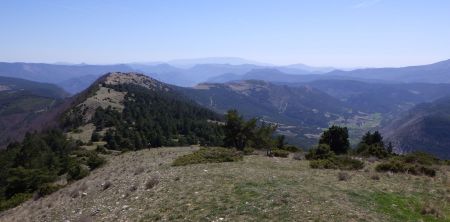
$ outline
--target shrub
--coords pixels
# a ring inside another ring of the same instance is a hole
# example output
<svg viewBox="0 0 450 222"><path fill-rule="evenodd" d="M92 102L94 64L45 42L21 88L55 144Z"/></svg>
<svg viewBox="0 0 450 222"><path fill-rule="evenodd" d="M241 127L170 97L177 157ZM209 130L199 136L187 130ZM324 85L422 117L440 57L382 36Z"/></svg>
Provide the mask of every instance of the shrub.
<svg viewBox="0 0 450 222"><path fill-rule="evenodd" d="M83 131L83 130L79 128L76 128L71 131L74 133L82 133Z"/></svg>
<svg viewBox="0 0 450 222"><path fill-rule="evenodd" d="M432 166L428 165L429 161L421 162L427 159L420 159L422 158L417 159L410 156L405 156L399 157L392 158L384 162L377 165L375 169L379 172L384 172L403 173L407 173L415 175L426 175L432 177L436 176L436 170ZM425 165L418 162L428 163Z"/></svg>
<svg viewBox="0 0 450 222"><path fill-rule="evenodd" d="M112 186L112 183L109 181L107 181L101 184L102 187L102 190L105 190Z"/></svg>
<svg viewBox="0 0 450 222"><path fill-rule="evenodd" d="M297 152L302 151L302 149L296 146L292 145L286 145L281 148L279 149L285 150L291 152Z"/></svg>
<svg viewBox="0 0 450 222"><path fill-rule="evenodd" d="M419 212L423 215L431 215L437 217L439 217L441 214L439 210L435 207L429 203L427 203L423 205L421 211Z"/></svg>
<svg viewBox="0 0 450 222"><path fill-rule="evenodd" d="M297 152L293 154L293 159L298 160L302 160L306 157L305 156L303 152Z"/></svg>
<svg viewBox="0 0 450 222"><path fill-rule="evenodd" d="M412 152L414 153L410 153L404 156L404 161L408 163L417 164L428 165L439 164L439 159L430 154L422 152Z"/></svg>
<svg viewBox="0 0 450 222"><path fill-rule="evenodd" d="M26 193L18 193L16 194L7 200L1 200L0 203L0 211L1 211L15 207L26 201L32 197L32 194Z"/></svg>
<svg viewBox="0 0 450 222"><path fill-rule="evenodd" d="M138 175L144 172L145 170L146 169L142 166L140 166L136 168L134 172L134 175Z"/></svg>
<svg viewBox="0 0 450 222"><path fill-rule="evenodd" d="M190 154L178 157L172 164L174 166L182 166L192 164L214 163L227 162L232 162L242 160L242 154L234 149L220 148L201 148L201 149Z"/></svg>
<svg viewBox="0 0 450 222"><path fill-rule="evenodd" d="M251 147L245 147L243 150L244 155L250 155L254 153L255 149Z"/></svg>
<svg viewBox="0 0 450 222"><path fill-rule="evenodd" d="M87 161L86 162L90 169L92 170L97 168L104 164L107 161L102 157L101 157L95 153L92 152L88 157Z"/></svg>
<svg viewBox="0 0 450 222"><path fill-rule="evenodd" d="M78 180L87 176L88 174L89 176L89 170L82 166L78 164L75 164L71 166L68 171L68 179L71 180Z"/></svg>
<svg viewBox="0 0 450 222"><path fill-rule="evenodd" d="M311 168L322 169L331 169L350 170L358 170L364 168L364 164L361 160L354 159L348 156L336 156L326 159L319 159L310 161L310 166Z"/></svg>
<svg viewBox="0 0 450 222"><path fill-rule="evenodd" d="M369 177L373 180L380 180L380 176L378 174L374 174Z"/></svg>
<svg viewBox="0 0 450 222"><path fill-rule="evenodd" d="M366 157L372 157L370 156L376 157L382 159L388 157L390 154L385 148L383 145L379 144L375 144L369 145L364 143L360 143L355 151L355 153L358 155Z"/></svg>
<svg viewBox="0 0 450 222"><path fill-rule="evenodd" d="M76 156L77 157L88 157L92 151L90 151L85 149L79 148L81 149L78 149L72 152L72 154Z"/></svg>
<svg viewBox="0 0 450 222"><path fill-rule="evenodd" d="M99 133L97 132L93 132L92 137L91 135L91 140L92 142L96 142L100 141L101 137Z"/></svg>
<svg viewBox="0 0 450 222"><path fill-rule="evenodd" d="M102 145L97 145L96 150L94 150L98 153L104 154L108 154L111 152L109 151Z"/></svg>
<svg viewBox="0 0 450 222"><path fill-rule="evenodd" d="M356 149L354 150L355 154L362 156L369 157L373 156L382 159L388 157L392 154L392 150L393 148L391 143L387 146L386 147L383 141L383 138L380 133L376 131L372 134L369 130L362 138Z"/></svg>
<svg viewBox="0 0 450 222"><path fill-rule="evenodd" d="M151 177L145 184L145 189L151 189L156 186L159 182L159 177L155 176Z"/></svg>
<svg viewBox="0 0 450 222"><path fill-rule="evenodd" d="M337 169L337 165L330 159L319 159L315 160L311 160L310 163L310 167L316 169Z"/></svg>
<svg viewBox="0 0 450 222"><path fill-rule="evenodd" d="M329 128L323 132L319 140L319 144L327 144L334 153L339 154L346 154L349 149L350 149L349 136L347 127L342 127L334 125Z"/></svg>
<svg viewBox="0 0 450 222"><path fill-rule="evenodd" d="M272 149L271 156L286 158L287 156L288 158L289 152L289 151L278 149L274 149L273 151Z"/></svg>
<svg viewBox="0 0 450 222"><path fill-rule="evenodd" d="M310 149L308 153L305 156L306 159L311 160L326 159L330 158L334 156L334 154L331 150L329 145L325 144L320 144L315 148Z"/></svg>
<svg viewBox="0 0 450 222"><path fill-rule="evenodd" d="M341 181L346 181L350 179L350 175L346 172L339 172L338 175L338 180Z"/></svg>
<svg viewBox="0 0 450 222"><path fill-rule="evenodd" d="M56 191L62 187L61 185L57 185L49 184L48 183L40 186L36 192L35 199L37 199L43 197L52 193Z"/></svg>

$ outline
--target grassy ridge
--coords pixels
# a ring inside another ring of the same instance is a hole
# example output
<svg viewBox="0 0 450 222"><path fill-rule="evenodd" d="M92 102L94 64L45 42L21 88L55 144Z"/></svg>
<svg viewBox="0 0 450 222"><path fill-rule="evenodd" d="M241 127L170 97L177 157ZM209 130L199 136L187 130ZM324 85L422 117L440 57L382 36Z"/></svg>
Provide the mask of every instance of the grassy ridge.
<svg viewBox="0 0 450 222"><path fill-rule="evenodd" d="M338 176L341 170L310 169L309 161L286 158L272 158L261 155L244 156L243 161L220 163L197 164L177 167L172 166L173 161L178 157L191 153L195 150L187 148L163 148L130 152L117 156L113 156L104 167L94 171L88 177L70 185L49 196L6 212L0 220L31 218L42 220L59 221L64 219L75 221L88 218L94 221L110 221L114 220L147 221L163 220L170 221L220 221L262 221L404 221L409 218L413 221L448 221L450 217L449 201L450 193L449 166L442 166L435 177L419 176L404 174L377 173L374 168L376 163L366 163L364 169L359 171L347 171L349 178L340 182ZM151 178L158 178L159 182L149 190L145 187ZM429 206L439 213L438 218L432 214L421 214ZM73 198L69 194L80 190L88 195ZM110 181L110 187L105 189L101 186ZM378 180L373 176L378 175Z"/></svg>

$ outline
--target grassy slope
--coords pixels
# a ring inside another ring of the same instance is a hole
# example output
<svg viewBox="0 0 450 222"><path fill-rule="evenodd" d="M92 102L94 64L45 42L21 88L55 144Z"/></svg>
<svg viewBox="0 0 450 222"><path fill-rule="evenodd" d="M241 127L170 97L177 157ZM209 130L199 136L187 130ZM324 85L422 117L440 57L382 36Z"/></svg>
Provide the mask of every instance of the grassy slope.
<svg viewBox="0 0 450 222"><path fill-rule="evenodd" d="M65 220L76 221L80 219L98 221L126 220L135 221L151 221L155 220L176 221L306 221L396 221L418 220L433 221L434 217L428 216L424 217L418 212L426 204L434 205L442 214L440 221L450 220L450 183L448 167L439 172L436 178L399 175L380 174L381 180L372 180L373 166L369 165L366 171L350 172L351 178L347 181L338 181L337 176L339 171L310 169L307 161L299 161L291 159L270 158L263 156L247 156L240 162L172 167L170 165L175 157L193 151L188 148L162 148L128 153L111 157L107 165L95 171L85 179L76 182L45 198L35 201L30 201L1 215L0 221L26 221L26 217L39 221L61 221ZM159 183L153 189L145 190L145 184L150 178L159 178ZM109 180L112 185L107 190L102 190L101 184ZM87 194L74 198L70 196L77 192ZM138 189L131 191L133 186Z"/></svg>

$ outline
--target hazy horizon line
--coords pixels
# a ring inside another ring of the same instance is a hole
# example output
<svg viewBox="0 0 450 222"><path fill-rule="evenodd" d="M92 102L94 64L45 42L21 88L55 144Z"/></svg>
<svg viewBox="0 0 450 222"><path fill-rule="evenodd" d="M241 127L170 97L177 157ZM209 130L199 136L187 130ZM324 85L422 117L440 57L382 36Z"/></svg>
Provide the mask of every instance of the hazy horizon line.
<svg viewBox="0 0 450 222"><path fill-rule="evenodd" d="M349 66L320 65L315 64L313 65L306 63L301 62L293 63L288 63L278 64L274 63L261 61L253 59L249 59L241 57L225 56L216 56L212 57L204 57L182 58L178 58L163 60L136 61L120 62L81 62L59 61L52 61L20 60L0 60L0 62L9 63L30 63L41 64L64 65L128 65L132 64L147 65L168 64L173 66L177 66L174 61L192 60L223 59L237 59L249 61L246 63L244 62L235 64L223 62L217 62L189 63L189 65L218 64L235 65L253 65L269 67L283 67L293 65L303 65L316 68L323 68L346 69L376 68L396 68L414 66L428 65L444 61L450 60L450 59L442 59L432 62L412 63L405 65L406 64L391 66L393 65L371 65Z"/></svg>

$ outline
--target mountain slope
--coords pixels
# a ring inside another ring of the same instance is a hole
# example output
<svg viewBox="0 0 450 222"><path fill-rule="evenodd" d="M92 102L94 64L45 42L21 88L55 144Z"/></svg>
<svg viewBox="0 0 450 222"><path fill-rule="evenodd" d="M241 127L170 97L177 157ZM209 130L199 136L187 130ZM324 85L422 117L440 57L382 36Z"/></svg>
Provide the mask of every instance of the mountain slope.
<svg viewBox="0 0 450 222"><path fill-rule="evenodd" d="M426 65L405 67L399 68L377 68L359 69L351 71L344 71L336 70L326 74L331 76L336 75L355 78L372 79L401 82L416 82L439 83L450 83L450 60L445 60L437 63Z"/></svg>
<svg viewBox="0 0 450 222"><path fill-rule="evenodd" d="M350 115L349 111L342 102L320 91L310 87L291 87L279 85L261 81L250 80L223 84L200 84L193 88L179 88L183 93L200 104L223 114L227 109L236 109L247 117L260 117L265 121L276 122L282 124L279 128L280 132L294 138L301 139L309 145L316 141L314 138L308 138L309 134L317 134L321 132L321 128L327 127L329 122L340 118L344 118Z"/></svg>
<svg viewBox="0 0 450 222"><path fill-rule="evenodd" d="M384 129L387 140L393 142L396 151L400 153L415 151L423 151L431 153L441 158L450 159L450 97L446 97L430 103L426 103L418 105L412 109L404 116L398 119Z"/></svg>
<svg viewBox="0 0 450 222"><path fill-rule="evenodd" d="M69 94L54 84L40 83L16 78L0 77L0 147L2 147L8 143L16 140L20 140L27 131L38 130L47 125L53 122L43 116L50 115L54 115L56 108L62 104L65 98Z"/></svg>
<svg viewBox="0 0 450 222"><path fill-rule="evenodd" d="M56 98L62 98L67 97L70 95L59 87L53 84L37 82L18 78L0 76L0 92L22 91L26 91L32 94L39 96L49 97Z"/></svg>
<svg viewBox="0 0 450 222"><path fill-rule="evenodd" d="M418 103L429 102L450 94L450 84L413 83L371 83L359 81L347 80L319 80L305 83L285 83L294 86L310 86L323 91L334 97L338 98L354 109L369 113L373 112L382 114L386 117L390 116L394 117L411 108Z"/></svg>

